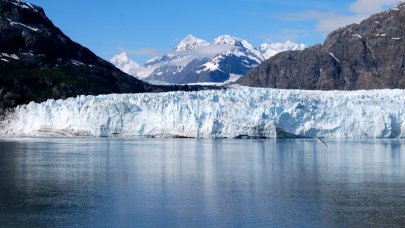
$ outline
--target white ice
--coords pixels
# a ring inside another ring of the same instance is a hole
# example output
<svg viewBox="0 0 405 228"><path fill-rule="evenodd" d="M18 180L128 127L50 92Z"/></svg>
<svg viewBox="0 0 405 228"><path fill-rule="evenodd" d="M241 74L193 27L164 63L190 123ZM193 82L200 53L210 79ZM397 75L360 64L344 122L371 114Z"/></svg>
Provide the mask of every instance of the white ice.
<svg viewBox="0 0 405 228"><path fill-rule="evenodd" d="M277 132L303 137L346 138L405 138L405 90L343 91L311 91L264 89L240 87L214 91L157 93L90 96L81 96L64 100L49 100L40 104L33 103L17 107L15 111L6 115L0 123L0 135L7 136L69 136L172 137L215 138L255 137L268 138L278 138Z"/></svg>

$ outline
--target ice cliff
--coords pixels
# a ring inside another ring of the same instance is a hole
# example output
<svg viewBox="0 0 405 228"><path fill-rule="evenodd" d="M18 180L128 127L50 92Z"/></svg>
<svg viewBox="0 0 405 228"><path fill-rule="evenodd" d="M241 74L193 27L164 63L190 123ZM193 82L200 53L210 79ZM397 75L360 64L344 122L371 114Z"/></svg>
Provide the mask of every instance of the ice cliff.
<svg viewBox="0 0 405 228"><path fill-rule="evenodd" d="M182 137L205 138L236 138L240 137L267 138L275 138L283 136L294 137L355 138L405 138L405 90L339 91L311 91L264 89L242 87L214 91L131 94L91 96L81 96L64 100L49 100L41 104L33 103L17 107L13 112L7 114L0 122L0 135L7 136L84 136L111 137L115 136L126 137Z"/></svg>

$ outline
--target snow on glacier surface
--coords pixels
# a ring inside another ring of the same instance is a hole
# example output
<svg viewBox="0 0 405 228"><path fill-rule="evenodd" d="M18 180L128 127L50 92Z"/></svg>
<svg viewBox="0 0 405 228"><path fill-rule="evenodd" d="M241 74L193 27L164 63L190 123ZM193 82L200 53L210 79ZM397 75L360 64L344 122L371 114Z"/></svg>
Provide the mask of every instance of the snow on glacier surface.
<svg viewBox="0 0 405 228"><path fill-rule="evenodd" d="M264 89L241 87L212 91L133 94L90 96L81 96L64 100L49 100L41 104L33 103L17 107L15 111L7 115L0 123L0 135L7 136L78 136L171 137L222 138L251 137L276 138L281 133L302 137L346 138L405 138L405 90L341 91L311 91Z"/></svg>

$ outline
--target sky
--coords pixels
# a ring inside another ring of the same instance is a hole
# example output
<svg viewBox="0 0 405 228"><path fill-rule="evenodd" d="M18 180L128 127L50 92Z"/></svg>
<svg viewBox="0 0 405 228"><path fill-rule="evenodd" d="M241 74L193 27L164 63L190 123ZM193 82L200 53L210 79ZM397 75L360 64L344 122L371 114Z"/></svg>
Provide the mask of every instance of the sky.
<svg viewBox="0 0 405 228"><path fill-rule="evenodd" d="M87 47L101 57L108 60L115 55L125 51L137 62L143 64L149 59L169 52L185 37L190 34L202 39L209 41L220 35L228 34L247 40L257 47L262 43L281 42L289 40L299 43L303 43L309 46L318 43L322 43L328 32L345 25L360 21L377 12L394 6L401 0L253 0L122 0L118 1L96 0L77 0L61 1L39 0L27 0L27 2L41 6L45 11L48 17L67 35L75 41Z"/></svg>

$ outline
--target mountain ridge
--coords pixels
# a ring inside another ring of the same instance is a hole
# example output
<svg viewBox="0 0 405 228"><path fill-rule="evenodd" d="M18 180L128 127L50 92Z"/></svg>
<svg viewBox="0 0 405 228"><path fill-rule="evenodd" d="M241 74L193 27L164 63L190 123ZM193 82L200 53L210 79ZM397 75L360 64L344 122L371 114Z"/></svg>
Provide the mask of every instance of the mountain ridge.
<svg viewBox="0 0 405 228"><path fill-rule="evenodd" d="M346 90L396 88L405 88L405 3L401 3L392 9L375 14L357 24L352 24L336 30L330 33L322 44L319 44L301 51L288 51L276 55L252 70L244 77L239 79L236 83L247 86L289 89L330 90Z"/></svg>
<svg viewBox="0 0 405 228"><path fill-rule="evenodd" d="M114 65L123 70L140 79L148 81L160 81L177 84L213 82L222 83L228 81L236 80L235 74L241 76L246 73L252 68L258 65L265 60L262 54L270 55L293 48L294 50L306 48L303 44L299 45L288 41L285 43L276 43L272 45L263 46L260 51L247 41L239 38L228 35L222 35L215 38L210 42L198 38L189 34L168 54L150 59L147 63L140 67L129 67L123 62L116 62L117 55L110 60Z"/></svg>
<svg viewBox="0 0 405 228"><path fill-rule="evenodd" d="M0 109L12 107L32 101L40 102L52 98L64 98L81 94L97 94L119 92L131 92L152 91L159 88L133 78L123 73L108 62L102 59L86 48L73 41L68 37L47 18L45 12L41 7L21 1L11 0L0 0L0 53L1 57L0 66Z"/></svg>

